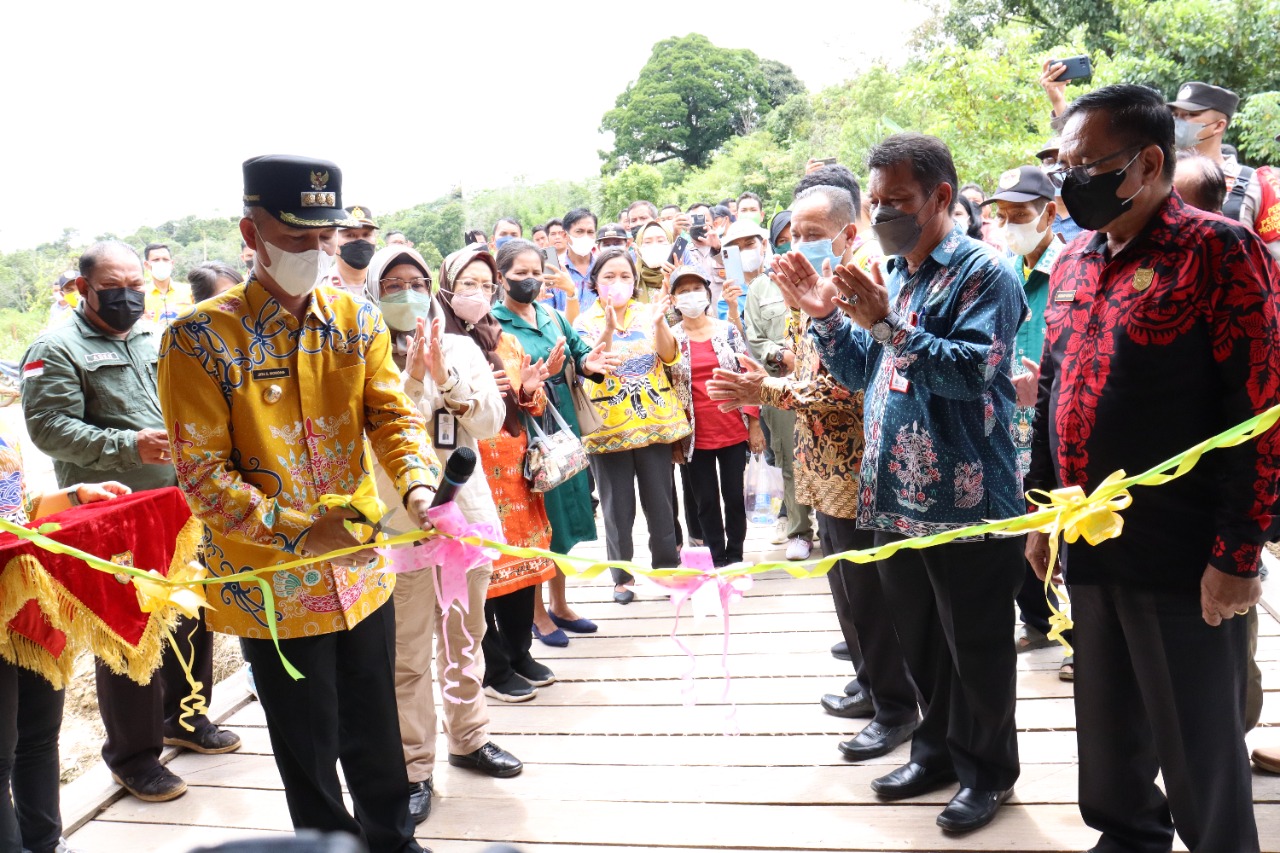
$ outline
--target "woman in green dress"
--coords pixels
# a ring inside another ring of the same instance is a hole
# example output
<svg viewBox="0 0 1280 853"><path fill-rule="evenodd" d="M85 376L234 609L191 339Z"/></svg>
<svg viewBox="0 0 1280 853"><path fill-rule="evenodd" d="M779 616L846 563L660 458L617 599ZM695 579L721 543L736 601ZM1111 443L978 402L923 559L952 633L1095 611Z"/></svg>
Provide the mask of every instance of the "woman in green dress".
<svg viewBox="0 0 1280 853"><path fill-rule="evenodd" d="M562 270L545 270L542 255L533 243L519 239L506 242L497 253L497 266L503 282L503 302L492 310L505 332L514 335L530 358L549 360L554 350L563 349L566 357L563 369L548 379L545 388L549 400L579 438L582 434L567 384L570 358L579 376L602 377L612 371L621 357L606 352L604 342L592 350L578 335L563 315L537 300L545 286L553 286L557 276L567 276ZM577 543L597 539L588 472L584 471L545 494L545 505L552 529L551 550L566 554ZM545 607L540 594L535 600L534 635L548 645L564 646L569 642L565 631L590 634L598 629L594 623L577 615L567 603L565 575L560 571L549 581L550 605Z"/></svg>

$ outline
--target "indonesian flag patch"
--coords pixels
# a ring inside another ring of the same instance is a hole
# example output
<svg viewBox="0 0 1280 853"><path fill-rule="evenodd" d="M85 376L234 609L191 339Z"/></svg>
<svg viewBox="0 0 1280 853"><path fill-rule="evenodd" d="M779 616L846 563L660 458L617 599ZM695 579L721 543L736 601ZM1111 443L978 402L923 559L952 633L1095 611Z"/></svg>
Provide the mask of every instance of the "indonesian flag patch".
<svg viewBox="0 0 1280 853"><path fill-rule="evenodd" d="M23 366L22 373L22 379L25 380L35 378L41 376L44 371L44 364L43 360L38 360L27 363Z"/></svg>

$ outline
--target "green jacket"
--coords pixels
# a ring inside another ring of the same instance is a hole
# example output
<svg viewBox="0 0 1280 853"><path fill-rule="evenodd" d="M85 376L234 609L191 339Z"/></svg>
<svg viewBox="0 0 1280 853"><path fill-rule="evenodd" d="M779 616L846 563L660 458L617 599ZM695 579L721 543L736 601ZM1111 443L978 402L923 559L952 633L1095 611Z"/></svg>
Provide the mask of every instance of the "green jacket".
<svg viewBox="0 0 1280 853"><path fill-rule="evenodd" d="M135 433L143 428L165 429L156 384L157 346L152 332L138 323L124 340L110 337L91 324L80 309L67 322L40 335L23 358L22 402L28 432L34 445L53 459L59 488L87 482L118 481L137 491L177 485L173 464L142 464L139 455Z"/></svg>
<svg viewBox="0 0 1280 853"><path fill-rule="evenodd" d="M781 348L786 336L786 322L789 311L783 299L781 291L766 275L761 275L751 282L747 294L745 325L747 347L752 356L765 367L770 376L782 376L782 369L770 363L769 359Z"/></svg>

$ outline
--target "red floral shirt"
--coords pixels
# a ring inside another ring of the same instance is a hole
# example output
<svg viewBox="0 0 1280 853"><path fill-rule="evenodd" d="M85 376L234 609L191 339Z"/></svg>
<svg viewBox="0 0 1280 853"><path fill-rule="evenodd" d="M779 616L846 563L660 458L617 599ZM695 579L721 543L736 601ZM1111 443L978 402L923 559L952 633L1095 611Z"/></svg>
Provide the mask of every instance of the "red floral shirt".
<svg viewBox="0 0 1280 853"><path fill-rule="evenodd" d="M1280 271L1256 235L1234 222L1189 207L1174 193L1137 238L1114 257L1107 256L1105 234L1084 233L1064 250L1051 275L1038 424L1028 487L1045 488L1079 485L1089 492L1116 469L1137 474L1280 402ZM1133 489L1133 505L1124 512L1124 535L1097 546L1070 546L1066 566L1071 583L1105 583L1197 589L1206 564L1242 578L1256 574L1261 545L1273 536L1275 502L1280 478L1280 430L1273 430L1252 443L1213 452L1188 474L1164 485Z"/></svg>

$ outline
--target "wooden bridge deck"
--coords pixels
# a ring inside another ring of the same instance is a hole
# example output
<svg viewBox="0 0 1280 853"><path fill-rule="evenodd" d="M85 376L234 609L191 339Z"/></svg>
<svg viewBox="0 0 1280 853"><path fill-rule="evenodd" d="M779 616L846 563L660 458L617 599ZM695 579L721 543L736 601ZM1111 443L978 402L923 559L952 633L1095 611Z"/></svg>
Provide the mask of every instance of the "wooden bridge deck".
<svg viewBox="0 0 1280 853"><path fill-rule="evenodd" d="M502 781L437 764L435 806L418 837L439 853L477 853L493 842L511 843L523 850L619 853L658 849L697 851L795 850L816 851L1085 850L1097 836L1081 823L1075 802L1077 779L1071 685L1056 678L1060 651L1046 648L1019 658L1018 715L1023 771L1014 797L990 827L968 836L948 838L933 824L950 791L893 804L879 803L868 787L870 780L905 760L907 747L860 766L844 762L835 746L865 722L828 717L816 702L822 692L837 692L851 676L849 665L834 660L827 650L839 637L825 580L761 579L733 609L730 655L740 737L725 737L727 706L720 704L720 621L683 617L680 631L697 655L696 707L683 706L680 679L689 661L670 639L672 607L655 593L643 593L627 608L613 604L605 578L570 590L581 612L601 624L598 635L574 638L568 648L555 651L535 642L535 655L553 667L559 680L526 705L491 703L493 739L526 761L523 775ZM191 785L188 794L168 804L147 804L119 794L98 768L63 797L69 820L81 825L70 838L79 851L182 851L235 838L286 833L290 823L259 705L246 699L240 678L222 684L214 702L245 741L240 752L221 756L178 754L170 765ZM1267 696L1262 726L1250 735L1251 746L1280 744L1280 621L1264 612L1259 652ZM1254 774L1256 810L1265 850L1280 853L1280 776ZM748 554L776 556L764 530L752 528ZM600 554L603 539L583 549Z"/></svg>

